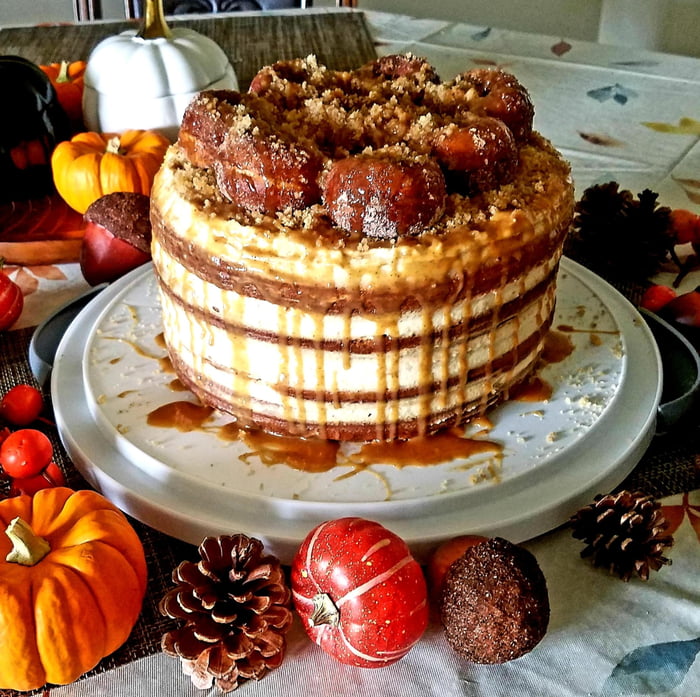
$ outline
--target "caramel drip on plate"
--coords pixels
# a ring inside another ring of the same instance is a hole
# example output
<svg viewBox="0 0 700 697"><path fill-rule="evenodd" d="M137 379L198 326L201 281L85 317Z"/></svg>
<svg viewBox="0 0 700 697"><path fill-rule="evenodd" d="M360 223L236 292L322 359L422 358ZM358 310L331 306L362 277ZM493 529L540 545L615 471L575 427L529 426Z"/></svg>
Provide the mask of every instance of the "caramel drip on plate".
<svg viewBox="0 0 700 697"><path fill-rule="evenodd" d="M534 376L514 388L509 393L509 399L514 401L527 402L545 402L552 398L553 389L551 385L538 376Z"/></svg>
<svg viewBox="0 0 700 697"><path fill-rule="evenodd" d="M282 464L298 470L317 473L329 471L338 465L339 442L327 440L296 438L285 436L277 436L258 429L240 429L240 439L253 451L240 456L241 461L248 462L250 458L257 456L264 465L275 465Z"/></svg>
<svg viewBox="0 0 700 697"><path fill-rule="evenodd" d="M602 345L602 340L600 336L601 334L612 335L619 335L619 330L580 329L569 325L562 324L557 326L557 329L563 332L570 333L582 333L589 334L590 343L595 346L599 346Z"/></svg>
<svg viewBox="0 0 700 697"><path fill-rule="evenodd" d="M171 381L168 384L169 389L174 392L181 392L188 391L188 388L181 382L179 378L176 378Z"/></svg>
<svg viewBox="0 0 700 697"><path fill-rule="evenodd" d="M183 432L200 430L205 422L211 417L214 412L213 408L183 400L164 404L148 414L147 423L152 426L176 429Z"/></svg>
<svg viewBox="0 0 700 697"><path fill-rule="evenodd" d="M466 438L460 429L449 429L430 436L420 436L404 441L372 442L363 444L359 451L349 456L348 460L353 464L365 467L377 463L393 465L400 468L408 466L426 466L435 465L459 458L469 458L478 454L489 453L502 454L503 447L498 443L486 440Z"/></svg>
<svg viewBox="0 0 700 697"><path fill-rule="evenodd" d="M545 337L544 348L541 356L541 360L547 363L557 363L566 359L574 351L574 345L570 337L560 331L550 330Z"/></svg>
<svg viewBox="0 0 700 697"><path fill-rule="evenodd" d="M182 400L164 404L148 414L147 423L155 427L176 429L181 432L200 431L213 433L222 440L243 442L251 451L238 456L246 464L255 456L266 466L283 465L302 471L314 473L326 472L340 465L351 465L354 469L350 476L372 465L388 465L400 468L408 466L426 467L441 464L457 459L468 459L480 454L502 455L503 447L498 443L480 438L467 438L460 428L447 429L429 436L421 436L407 440L362 443L357 451L346 456L341 453L339 441L299 438L275 435L256 428L241 427L235 420L216 428L207 424L216 411L212 408L188 401Z"/></svg>
<svg viewBox="0 0 700 697"><path fill-rule="evenodd" d="M619 330L610 330L588 329L584 329L576 328L570 325L562 324L556 326L559 331L570 333L582 333L593 334L591 333L600 334L615 335L619 335Z"/></svg>

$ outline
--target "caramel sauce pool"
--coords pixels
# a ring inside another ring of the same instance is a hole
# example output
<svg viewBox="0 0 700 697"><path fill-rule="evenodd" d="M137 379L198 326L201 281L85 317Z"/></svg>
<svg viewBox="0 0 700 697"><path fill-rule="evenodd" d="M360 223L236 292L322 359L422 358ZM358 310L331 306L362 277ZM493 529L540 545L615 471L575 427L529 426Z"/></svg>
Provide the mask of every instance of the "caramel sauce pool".
<svg viewBox="0 0 700 697"><path fill-rule="evenodd" d="M215 427L209 423L215 413L215 409L191 401L179 400L165 404L151 412L147 418L147 424L158 427L176 429L182 432L193 431L212 432L222 440L239 441L251 450L239 457L246 463L255 456L266 466L285 465L298 470L315 473L326 472L340 465L351 465L356 473L374 464L384 464L401 468L409 466L431 466L457 459L466 459L478 455L502 456L503 446L484 437L493 427L487 416L476 417L469 423L482 429L477 438L466 437L463 429L452 428L427 436L419 436L408 440L374 441L361 444L357 450L347 455L342 454L339 441L299 438L277 435L253 428L242 427L234 420L222 426ZM575 329L562 325L558 331L550 330L547 335L541 359L544 364L561 362L573 352L574 344L567 334ZM534 375L511 392L509 399L528 402L547 401L552 396L553 388L538 376ZM162 371L169 373L175 372L168 355L156 358ZM173 392L188 390L176 377L168 385ZM165 348L163 334L156 336L156 345Z"/></svg>
<svg viewBox="0 0 700 697"><path fill-rule="evenodd" d="M489 453L502 454L502 446L494 442L473 438L465 438L461 429L448 429L429 436L420 436L407 440L364 443L358 452L350 455L348 459L350 463L364 467L377 463L388 464L401 468L407 466L429 466L460 458L468 458L478 454Z"/></svg>

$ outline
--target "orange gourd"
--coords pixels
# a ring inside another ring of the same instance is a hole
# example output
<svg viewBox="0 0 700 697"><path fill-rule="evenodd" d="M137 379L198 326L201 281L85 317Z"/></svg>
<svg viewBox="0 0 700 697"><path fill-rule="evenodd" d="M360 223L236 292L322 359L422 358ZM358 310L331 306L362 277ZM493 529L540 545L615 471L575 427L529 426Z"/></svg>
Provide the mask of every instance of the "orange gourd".
<svg viewBox="0 0 700 697"><path fill-rule="evenodd" d="M0 501L0 523L7 533L0 536L0 688L27 690L39 688L46 683L65 684L72 682L125 642L139 616L146 587L146 564L141 542L124 515L101 495L89 490L75 491L65 487L42 489L33 496L20 496Z"/></svg>
<svg viewBox="0 0 700 697"><path fill-rule="evenodd" d="M117 192L134 192L149 195L155 174L161 165L165 152L170 144L167 138L153 131L145 130L128 130L120 134L89 132L79 133L70 140L59 143L54 150L51 160L54 183L57 191L70 207L81 213L85 212L92 202L107 194Z"/></svg>
<svg viewBox="0 0 700 697"><path fill-rule="evenodd" d="M84 75L87 64L84 60L70 62L66 61L39 66L44 73L48 76L55 90L60 104L74 126L82 123L82 100L84 88Z"/></svg>

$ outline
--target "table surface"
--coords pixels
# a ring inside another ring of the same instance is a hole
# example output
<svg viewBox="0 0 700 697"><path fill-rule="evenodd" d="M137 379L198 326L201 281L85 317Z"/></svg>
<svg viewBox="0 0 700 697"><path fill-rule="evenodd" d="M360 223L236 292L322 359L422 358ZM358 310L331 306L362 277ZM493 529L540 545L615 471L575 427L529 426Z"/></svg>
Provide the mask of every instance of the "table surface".
<svg viewBox="0 0 700 697"><path fill-rule="evenodd" d="M697 414L683 430L655 440L629 482L659 497L675 527L672 562L645 582L633 579L627 584L580 559L581 545L565 527L526 543L544 571L550 593L551 619L546 638L527 656L502 666L479 666L460 659L447 646L438 623L433 620L423 640L399 664L380 670L356 669L336 664L307 639L297 621L289 635L287 656L281 667L259 681L238 688L243 694L370 695L558 695L700 695L700 663L695 660L700 647L700 542L698 474L700 435ZM700 211L700 60L465 24L370 12L364 14L315 10L285 15L235 15L229 32L217 29L217 40L231 56L244 86L259 64L283 57L269 52L312 48L332 64L358 64L372 48L370 35L378 54L410 51L430 60L444 79L477 65L499 65L515 73L531 92L536 108L535 126L559 148L571 163L578 195L593 184L615 180L636 194L646 188L659 192L662 204ZM158 652L157 639L165 624L155 608L175 563L192 550L135 522L149 559L150 587L143 614L127 645L90 674L72 685L50 688L52 697L123 695L202 694L181 671L179 662ZM25 310L14 330L0 335L0 388L30 378L25 353L32 329L56 307L87 288L76 263L9 268L5 271L24 286ZM113 33L117 24L85 27L50 27L51 41L38 29L0 29L0 52L21 54L43 63L63 56L55 54L56 36L85 52L100 32ZM79 476L63 460L71 484L80 485ZM697 275L684 280L683 290L698 284ZM215 21L193 20L205 32Z"/></svg>

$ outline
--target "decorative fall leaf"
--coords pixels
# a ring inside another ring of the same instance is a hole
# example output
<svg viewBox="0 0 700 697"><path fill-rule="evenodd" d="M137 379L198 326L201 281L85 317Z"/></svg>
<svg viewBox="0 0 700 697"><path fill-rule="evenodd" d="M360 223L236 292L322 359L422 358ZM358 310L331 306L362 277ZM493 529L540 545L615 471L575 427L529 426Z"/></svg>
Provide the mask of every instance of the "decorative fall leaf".
<svg viewBox="0 0 700 697"><path fill-rule="evenodd" d="M480 31L476 32L471 35L472 40L477 41L481 41L487 38L490 34L492 30L491 26Z"/></svg>
<svg viewBox="0 0 700 697"><path fill-rule="evenodd" d="M13 280L20 288L24 296L28 296L37 291L39 285L39 281L37 277L28 272L26 268L20 267L14 276Z"/></svg>
<svg viewBox="0 0 700 697"><path fill-rule="evenodd" d="M498 62L490 59L480 58L476 58L471 61L477 65L482 65L487 66L498 67Z"/></svg>
<svg viewBox="0 0 700 697"><path fill-rule="evenodd" d="M672 177L673 181L679 185L684 191L688 199L693 203L700 204L700 180L696 179L692 179Z"/></svg>
<svg viewBox="0 0 700 697"><path fill-rule="evenodd" d="M681 525L687 513L689 523L693 529L698 540L700 543L700 505L690 505L688 492L685 492L680 505L662 506L662 512L668 523L667 533L672 535Z"/></svg>
<svg viewBox="0 0 700 697"><path fill-rule="evenodd" d="M673 535L677 530L679 528L685 517L686 509L684 505L670 505L666 506L662 506L661 508L663 515L667 522L667 533Z"/></svg>
<svg viewBox="0 0 700 697"><path fill-rule="evenodd" d="M43 265L39 266L24 267L31 273L39 278L43 278L49 280L66 280L66 276L60 268L54 265Z"/></svg>
<svg viewBox="0 0 700 697"><path fill-rule="evenodd" d="M635 91L625 87L618 83L615 84L590 90L586 94L597 101L602 103L612 99L616 104L625 105L629 99L635 98L639 95Z"/></svg>
<svg viewBox="0 0 700 697"><path fill-rule="evenodd" d="M678 125L661 122L642 122L642 125L655 131L665 133L687 135L700 135L700 121L686 117L679 118Z"/></svg>
<svg viewBox="0 0 700 697"><path fill-rule="evenodd" d="M610 147L620 147L625 144L621 141L603 134L588 133L580 132L579 130L579 134L582 139L595 145Z"/></svg>
<svg viewBox="0 0 700 697"><path fill-rule="evenodd" d="M623 657L606 680L600 692L600 697L634 695L667 694L683 681L700 651L700 637L688 640L658 643L638 647Z"/></svg>
<svg viewBox="0 0 700 697"><path fill-rule="evenodd" d="M569 43L562 39L562 40L554 44L551 48L551 52L555 55L559 57L565 54L570 51L572 47Z"/></svg>

